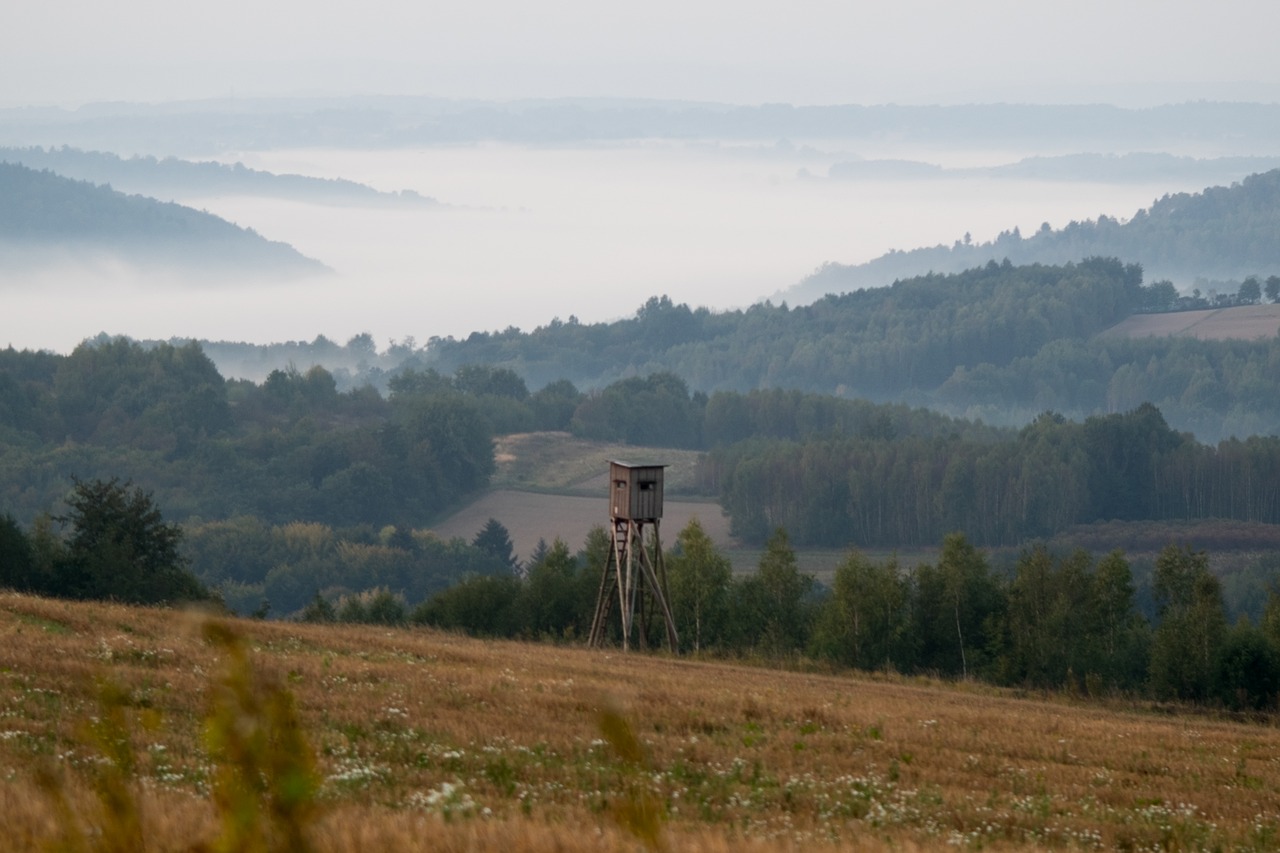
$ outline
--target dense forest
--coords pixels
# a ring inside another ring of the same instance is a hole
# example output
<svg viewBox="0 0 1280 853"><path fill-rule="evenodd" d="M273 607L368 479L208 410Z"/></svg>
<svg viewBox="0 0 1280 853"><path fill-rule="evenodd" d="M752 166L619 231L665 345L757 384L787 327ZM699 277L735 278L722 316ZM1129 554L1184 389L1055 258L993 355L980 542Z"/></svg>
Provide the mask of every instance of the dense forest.
<svg viewBox="0 0 1280 853"><path fill-rule="evenodd" d="M1280 434L1279 340L1207 341L1185 338L1112 339L1098 334L1139 309L1168 308L1178 300L1167 281L1144 285L1140 267L1111 260L1094 259L1057 266L994 263L953 275L934 274L824 298L806 307L759 304L745 310L717 313L653 297L630 319L604 324L555 321L526 334L516 329L431 341L420 363L446 371L463 364L483 363L513 369L533 384L563 377L582 387L596 388L622 377L658 371L674 372L699 391L786 388L929 407L955 416L1020 427L1048 409L1075 419L1129 410L1147 401L1156 404L1173 427L1212 442L1234 436ZM1275 299L1280 276L1267 279L1266 298ZM1254 301L1263 299L1263 284L1254 279Z"/></svg>
<svg viewBox="0 0 1280 853"><path fill-rule="evenodd" d="M495 431L476 400L443 383L438 393L395 393L388 401L370 388L340 394L326 370L276 371L261 384L225 381L196 344L147 348L124 339L85 343L67 356L11 350L0 352L1 497L8 510L24 518L47 508L71 473L86 478L126 477L156 492L167 513L181 521L194 515L213 519L249 514L275 524L303 520L345 525L421 522L485 484L493 465L491 438Z"/></svg>
<svg viewBox="0 0 1280 853"><path fill-rule="evenodd" d="M905 391L931 389L945 381L959 365L1003 364L1032 355L1057 338L1088 338L1128 316L1142 300L1142 269L1101 258L1057 267L992 264L950 276L929 276L896 282L892 286L829 296L812 305L791 309L766 303L722 314L675 304L665 297L652 297L632 319L602 325L555 321L526 335L515 329L491 333L472 333L466 340L433 340L428 352L442 364L481 363L516 367L534 383L558 376L583 381L666 368L704 391L779 386L882 399Z"/></svg>
<svg viewBox="0 0 1280 853"><path fill-rule="evenodd" d="M325 271L323 264L303 256L286 243L273 242L218 217L183 206L134 195L9 163L0 163L0 263L44 264L105 254L146 266L156 265L194 270L265 270L298 274Z"/></svg>
<svg viewBox="0 0 1280 853"><path fill-rule="evenodd" d="M64 146L59 148L34 146L25 148L0 148L0 162L22 165L33 170L48 171L72 179L107 185L122 192L164 198L185 195L239 194L283 198L321 204L431 206L439 203L410 190L395 193L380 192L366 185L347 180L315 178L294 174L276 174L248 168L238 162L233 165L210 161L194 162L171 157L138 156L123 158L111 153L81 150Z"/></svg>
<svg viewBox="0 0 1280 853"><path fill-rule="evenodd" d="M1280 524L1280 437L1254 437L1207 446L1170 429L1155 406L1144 404L1124 414L1093 416L1078 424L1048 412L1012 436L996 442L950 437L867 436L832 433L803 440L758 438L711 450L704 467L709 482L714 482L737 535L759 542L776 526L788 528L797 543L809 546L897 547L937 542L949 531L962 530L983 546L1011 545L1055 535L1073 526L1111 520L1164 520L1229 519Z"/></svg>
<svg viewBox="0 0 1280 853"><path fill-rule="evenodd" d="M1006 231L990 242L974 243L966 236L952 245L896 251L856 267L830 262L784 294L788 300L806 304L827 294L884 285L894 280L930 273L956 272L1005 258L1016 264L1059 264L1091 256L1113 257L1142 266L1150 278L1171 280L1183 290L1207 289L1204 281L1242 279L1249 276L1273 274L1280 269L1280 247L1274 237L1280 230L1280 168L1251 176L1229 187L1212 187L1195 194L1166 195L1124 222L1107 216L1084 222L1074 221L1056 231L1045 222L1034 235L1023 236L1018 229Z"/></svg>
<svg viewBox="0 0 1280 853"><path fill-rule="evenodd" d="M242 613L267 605L281 615L301 608L316 592L388 586L417 600L467 574L503 568L467 543L447 542L413 531L484 486L494 466L492 435L511 426L507 408L516 401L495 394L484 384L491 371L460 371L458 378L407 374L388 400L369 388L341 394L325 370L275 371L262 384L224 380L197 345L147 347L122 339L87 342L68 355L0 350L0 516L12 526L29 526L52 579L74 569L76 562L64 556L58 520L76 483L126 480L153 497L157 508L184 529L183 555L198 577ZM490 384L500 388L504 380L524 393L523 416L559 417L555 427L568 423L556 389L530 396L518 378L500 373Z"/></svg>

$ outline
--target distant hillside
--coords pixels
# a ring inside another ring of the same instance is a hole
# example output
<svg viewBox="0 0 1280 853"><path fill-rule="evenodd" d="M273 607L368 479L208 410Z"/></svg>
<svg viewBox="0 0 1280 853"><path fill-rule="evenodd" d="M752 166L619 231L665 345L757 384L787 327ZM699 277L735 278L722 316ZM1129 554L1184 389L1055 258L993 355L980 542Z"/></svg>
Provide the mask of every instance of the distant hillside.
<svg viewBox="0 0 1280 853"><path fill-rule="evenodd" d="M204 270L251 269L300 274L325 271L322 263L306 257L285 243L274 242L213 215L172 203L165 203L18 165L0 163L0 264L7 266L37 266L69 260L110 256L145 266L166 266Z"/></svg>
<svg viewBox="0 0 1280 853"><path fill-rule="evenodd" d="M238 194L291 199L318 204L380 206L437 206L439 202L410 190L381 192L369 186L344 179L322 179L293 174L278 174L247 168L241 163L230 165L210 161L196 162L169 157L162 159L140 156L125 159L110 153L63 147L0 148L0 162L19 164L38 170L49 170L65 177L110 185L116 190L162 198L181 196Z"/></svg>
<svg viewBox="0 0 1280 853"><path fill-rule="evenodd" d="M991 261L1009 260L1016 264L1061 264L1093 256L1114 257L1142 265L1148 280L1167 279L1186 289L1196 285L1197 279L1236 279L1280 270L1280 168L1251 176L1229 187L1212 187L1200 193L1167 195L1125 222L1106 216L1053 230L1046 223L1033 235L1025 238L1016 228L987 243L965 243L893 252L859 266L829 263L780 296L792 303L807 304L827 294L887 285L896 280L927 274L957 272Z"/></svg>

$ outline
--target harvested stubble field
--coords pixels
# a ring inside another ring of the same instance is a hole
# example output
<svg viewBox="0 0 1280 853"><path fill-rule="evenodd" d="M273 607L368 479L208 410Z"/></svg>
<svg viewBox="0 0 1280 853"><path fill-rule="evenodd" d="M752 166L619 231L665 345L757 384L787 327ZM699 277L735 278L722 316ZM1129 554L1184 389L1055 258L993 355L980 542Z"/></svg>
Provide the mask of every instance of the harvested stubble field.
<svg viewBox="0 0 1280 853"><path fill-rule="evenodd" d="M1280 844L1280 733L1272 722L1232 721L1198 714L1014 696L979 686L803 673L558 646L479 641L431 631L230 621L225 623L246 640L258 678L291 690L319 774L319 808L306 829L316 850L636 850L643 845L625 817L646 802L660 803L666 816L656 845L678 850L929 849L951 846L994 849L1269 850ZM216 772L201 735L225 662L202 637L203 615L0 595L0 825L9 849L41 849L61 833L47 768L87 831L107 821L92 786L106 760L85 733L85 720L105 713L94 680L120 686L135 762L127 788L140 805L147 850L185 850L213 841L220 819L210 794ZM648 753L646 768L630 765L601 726L602 709L619 708Z"/></svg>
<svg viewBox="0 0 1280 853"><path fill-rule="evenodd" d="M1280 304L1266 304L1214 309L1154 314L1134 314L1102 334L1106 337L1144 338L1149 337L1191 337L1207 340L1252 340L1274 337L1280 330Z"/></svg>

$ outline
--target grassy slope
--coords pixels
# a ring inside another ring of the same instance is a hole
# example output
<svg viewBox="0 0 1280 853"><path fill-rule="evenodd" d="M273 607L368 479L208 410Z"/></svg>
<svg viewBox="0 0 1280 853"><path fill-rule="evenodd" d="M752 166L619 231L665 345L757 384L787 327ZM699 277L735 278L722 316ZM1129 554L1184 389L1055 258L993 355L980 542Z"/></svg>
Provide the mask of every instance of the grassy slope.
<svg viewBox="0 0 1280 853"><path fill-rule="evenodd" d="M677 849L807 849L906 849L962 846L1163 849L1273 849L1280 831L1280 733L1274 725L1010 695L975 686L799 673L554 646L483 642L429 631L239 622L261 675L292 689L323 780L322 811L311 830L318 850L635 850L614 817L631 790L650 790L669 812L664 835ZM200 617L182 613L0 596L0 826L12 849L37 849L57 831L48 798L34 782L38 766L60 763L76 815L92 823L96 811L85 779L99 760L81 726L97 709L91 679L105 676L128 690L140 797L150 850L184 849L211 836L216 824L207 791L211 768L198 738L211 682L222 664L199 636ZM607 705L621 708L647 750L650 767L643 775L624 768L601 737L598 714Z"/></svg>

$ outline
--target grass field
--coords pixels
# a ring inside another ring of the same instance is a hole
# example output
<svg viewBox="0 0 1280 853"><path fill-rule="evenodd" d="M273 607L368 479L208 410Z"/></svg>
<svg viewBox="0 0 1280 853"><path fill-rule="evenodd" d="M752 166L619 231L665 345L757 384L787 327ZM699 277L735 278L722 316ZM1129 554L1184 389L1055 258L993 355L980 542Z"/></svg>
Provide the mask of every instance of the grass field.
<svg viewBox="0 0 1280 853"><path fill-rule="evenodd" d="M557 646L477 641L430 631L232 621L250 651L258 693L286 687L315 761L316 809L303 824L305 838L316 850L638 850L944 849L1274 850L1280 842L1280 733L1273 720L1241 721L1115 702L1106 708L1061 697L1020 696L976 685L796 672ZM100 803L136 804L144 850L188 850L212 843L228 824L213 795L225 767L211 758L205 720L226 694L225 655L202 638L203 616L168 611L58 602L5 594L0 599L0 819L7 849L104 849L123 819L109 817ZM103 756L103 744L134 762L126 773ZM617 725L634 732L643 754L633 757ZM97 699L103 681L121 689L114 704ZM103 738L103 719L129 735ZM247 728L254 716L243 711L228 724Z"/></svg>

